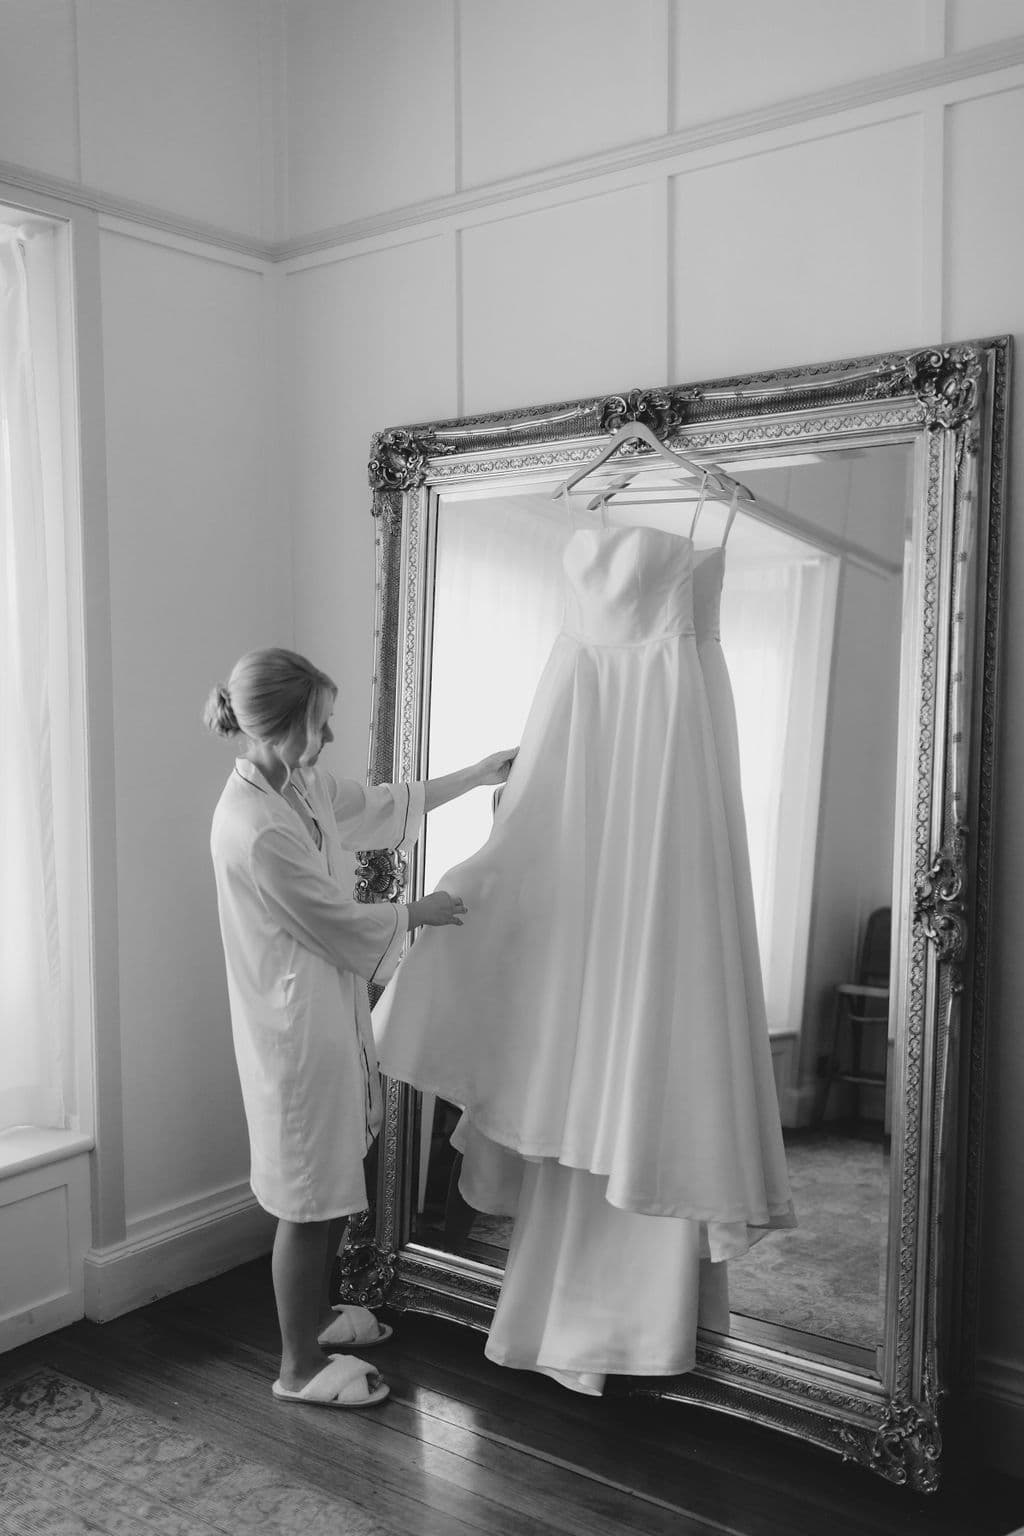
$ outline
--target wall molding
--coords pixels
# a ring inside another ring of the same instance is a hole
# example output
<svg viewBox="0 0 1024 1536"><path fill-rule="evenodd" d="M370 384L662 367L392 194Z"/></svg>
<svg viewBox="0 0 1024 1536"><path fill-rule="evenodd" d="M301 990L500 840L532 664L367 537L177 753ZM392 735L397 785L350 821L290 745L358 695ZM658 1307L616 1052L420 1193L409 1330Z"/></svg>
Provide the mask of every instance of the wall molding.
<svg viewBox="0 0 1024 1536"><path fill-rule="evenodd" d="M273 240L216 225L19 165L0 160L0 181L9 187L92 210L104 219L240 255L262 263L279 263L380 239L388 243L404 233L417 239L416 227L460 220L534 197L549 197L603 179L646 173L650 176L675 174L679 160L840 117L867 108L921 110L926 103L909 99L937 92L952 101L976 94L991 94L1024 83L1002 78L1024 67L1024 35L823 90L766 107L690 127L514 177L412 203L283 240Z"/></svg>
<svg viewBox="0 0 1024 1536"><path fill-rule="evenodd" d="M617 176L670 175L681 168L674 162L748 141L758 142L771 134L811 126L864 109L892 109L893 116L921 110L924 103L908 99L943 91L953 99L974 93L964 86L979 85L978 95L1010 88L1000 77L1024 65L1024 41L1021 37L863 79L762 108L675 131L525 174L392 209L283 241L273 248L273 260L286 261L409 231L419 225L464 218L536 196L556 196L575 186Z"/></svg>
<svg viewBox="0 0 1024 1536"><path fill-rule="evenodd" d="M74 181L37 171L21 165L0 160L0 182L8 188L57 200L107 217L225 250L233 251L265 261L279 259L274 254L278 247L257 237L190 218L160 207L139 202Z"/></svg>
<svg viewBox="0 0 1024 1536"><path fill-rule="evenodd" d="M267 1253L272 1245L275 1221L260 1208L245 1183L130 1222L125 1240L103 1249L91 1249L84 1258L84 1298L85 1316L102 1323L157 1299L203 1281Z"/></svg>
<svg viewBox="0 0 1024 1536"><path fill-rule="evenodd" d="M196 238L161 227L155 227L102 212L98 217L98 226L101 232L115 234L123 238L192 256L199 259L224 265L263 277L278 270L270 258L219 245L207 239Z"/></svg>

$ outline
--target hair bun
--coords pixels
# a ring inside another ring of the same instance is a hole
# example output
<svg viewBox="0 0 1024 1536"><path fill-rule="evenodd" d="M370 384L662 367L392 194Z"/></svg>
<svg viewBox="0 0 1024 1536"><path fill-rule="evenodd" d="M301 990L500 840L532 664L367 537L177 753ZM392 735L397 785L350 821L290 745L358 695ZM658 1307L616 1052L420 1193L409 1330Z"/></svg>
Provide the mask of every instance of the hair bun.
<svg viewBox="0 0 1024 1536"><path fill-rule="evenodd" d="M210 730L219 735L226 737L237 735L241 729L231 702L229 691L224 684L217 684L211 691L204 712L204 722Z"/></svg>

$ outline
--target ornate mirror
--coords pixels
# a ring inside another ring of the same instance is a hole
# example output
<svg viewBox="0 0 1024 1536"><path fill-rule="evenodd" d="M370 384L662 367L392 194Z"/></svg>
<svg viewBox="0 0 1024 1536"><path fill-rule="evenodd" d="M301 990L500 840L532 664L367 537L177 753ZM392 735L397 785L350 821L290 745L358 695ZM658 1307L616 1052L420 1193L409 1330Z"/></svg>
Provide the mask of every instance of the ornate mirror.
<svg viewBox="0 0 1024 1536"><path fill-rule="evenodd" d="M370 468L377 533L376 663L370 765L373 781L438 776L517 740L560 618L559 572L568 519L553 491L628 422L643 422L673 451L736 476L751 493L730 528L720 630L735 695L745 809L772 1057L799 1226L769 1236L728 1267L728 1308L700 1329L696 1369L673 1378L615 1380L613 1388L706 1404L797 1434L920 1490L938 1485L940 1396L966 1387L974 1306L991 841L991 799L1009 340L997 339L389 430L374 438ZM380 1150L375 1234L351 1241L344 1260L348 1294L488 1328L499 1290L513 1222L472 1210L458 1192L458 1158L449 1141L461 1107L389 1080ZM491 792L481 790L434 813L409 865L387 853L362 854L358 895L367 900L422 893L488 838ZM630 497L616 517L687 534L695 504L642 444L629 452ZM694 542L721 542L725 504L704 504ZM618 454L592 480L597 491L625 468Z"/></svg>

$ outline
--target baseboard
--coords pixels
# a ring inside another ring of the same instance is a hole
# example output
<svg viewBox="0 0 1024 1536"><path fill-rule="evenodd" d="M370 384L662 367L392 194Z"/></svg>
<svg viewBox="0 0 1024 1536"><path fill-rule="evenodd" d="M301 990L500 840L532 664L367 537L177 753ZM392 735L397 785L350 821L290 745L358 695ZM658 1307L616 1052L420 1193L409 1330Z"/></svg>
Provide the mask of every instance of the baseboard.
<svg viewBox="0 0 1024 1536"><path fill-rule="evenodd" d="M247 1186L236 1187L147 1217L133 1224L124 1242L87 1253L84 1260L85 1316L103 1323L145 1304L212 1277L269 1252L276 1223L257 1204Z"/></svg>
<svg viewBox="0 0 1024 1536"><path fill-rule="evenodd" d="M789 1087L783 1093L780 1104L782 1124L785 1128L794 1129L807 1126L812 1123L818 1094L817 1084L811 1083L796 1087Z"/></svg>
<svg viewBox="0 0 1024 1536"><path fill-rule="evenodd" d="M787 1104L792 1092L790 1085L795 1075L798 1038L795 1032L777 1032L770 1036L770 1043L773 1070L781 1119L784 1125L790 1123L787 1119L786 1112Z"/></svg>
<svg viewBox="0 0 1024 1536"><path fill-rule="evenodd" d="M1024 1445L1024 1363L980 1354L975 1365L975 1389L977 1442L986 1463L995 1470L1017 1477L1021 1477L1021 1452Z"/></svg>

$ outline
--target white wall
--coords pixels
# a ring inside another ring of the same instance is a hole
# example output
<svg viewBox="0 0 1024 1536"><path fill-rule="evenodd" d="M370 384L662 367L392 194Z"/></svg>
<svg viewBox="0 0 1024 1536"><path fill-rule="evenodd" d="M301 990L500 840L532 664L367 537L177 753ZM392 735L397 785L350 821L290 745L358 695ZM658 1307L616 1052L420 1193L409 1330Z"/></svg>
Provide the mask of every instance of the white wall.
<svg viewBox="0 0 1024 1536"><path fill-rule="evenodd" d="M116 773L120 976L126 1221L131 1225L192 1195L245 1178L248 1150L239 1119L220 1110L237 1099L208 852L209 816L232 757L198 724L202 701L240 651L267 639L288 642L291 632L288 529L268 491L277 469L264 396L269 327L262 272L141 240L135 230L102 235L102 268Z"/></svg>
<svg viewBox="0 0 1024 1536"><path fill-rule="evenodd" d="M296 551L296 631L339 675L350 717L337 760L348 772L364 771L371 665L371 545L364 471L369 430L413 420L916 345L1024 329L1024 296L1016 258L1024 240L1024 199L1010 149L1024 141L1024 14L1013 0L877 0L853 7L840 0L649 1L624 7L599 0L437 0L428 39L416 0L383 0L349 7L291 0L286 13L289 106L287 313L296 419L289 466ZM1024 956L1013 926L1012 876L1024 855L1024 722L1005 709L1002 726L996 914L985 1175L981 1346L993 1458L1009 1460L1012 1434L1024 1425L1024 1226L1018 1180L1024 1161L1024 1050L1015 1001L1024 993ZM1024 570L1011 529L1007 540L1005 700L1024 688ZM1014 407L1014 489L1024 474L1021 405ZM416 127L396 153L390 117ZM366 65L358 91L345 92L356 58ZM358 142L358 163L346 177L324 169L350 160ZM420 43L390 51L377 45L398 34ZM419 314L410 331L395 323L412 306ZM317 565L318 548L331 550L330 575Z"/></svg>

